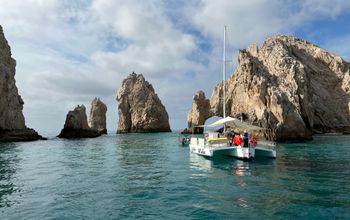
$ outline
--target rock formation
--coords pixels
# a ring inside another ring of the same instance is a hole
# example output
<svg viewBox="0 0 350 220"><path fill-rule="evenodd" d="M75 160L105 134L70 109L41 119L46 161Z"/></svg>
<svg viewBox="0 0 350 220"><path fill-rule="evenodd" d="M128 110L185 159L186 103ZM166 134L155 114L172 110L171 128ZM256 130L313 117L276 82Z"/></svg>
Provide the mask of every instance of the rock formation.
<svg viewBox="0 0 350 220"><path fill-rule="evenodd" d="M247 50L240 51L238 57L238 67L226 83L227 93L226 104L228 115L235 116L243 116L248 121L266 128L265 136L270 139L280 141L298 139L310 139L314 133L337 132L350 133L350 64L334 54L328 52L313 44L297 38L288 36L276 36L266 40L260 48L255 45L250 46ZM222 116L222 105L220 99L222 91L222 85L218 85L214 90L211 97L209 114L204 110L196 110L204 114L194 118L189 118L188 124L196 124L200 117L208 118L214 115Z"/></svg>
<svg viewBox="0 0 350 220"><path fill-rule="evenodd" d="M117 133L129 133L158 132L171 132L167 112L154 90L151 84L146 81L142 74L131 73L127 78L123 80L122 87L118 91L117 95L119 119L118 128Z"/></svg>
<svg viewBox="0 0 350 220"><path fill-rule="evenodd" d="M90 112L89 123L90 128L94 129L98 131L102 134L107 134L106 123L106 118L107 106L98 98L94 98L94 99L91 104L91 108Z"/></svg>
<svg viewBox="0 0 350 220"><path fill-rule="evenodd" d="M24 116L22 112L24 103L21 97L18 93L18 90L16 86L15 75L16 60L11 57L11 51L7 41L5 38L2 27L0 25L0 141L28 141L37 140L42 138L35 130L27 128L25 125L25 121Z"/></svg>
<svg viewBox="0 0 350 220"><path fill-rule="evenodd" d="M58 136L60 138L92 138L97 137L101 135L101 133L94 129L91 129L88 125L86 113L86 109L84 105L79 106L79 104L73 111L69 111L67 115L65 123L63 128Z"/></svg>
<svg viewBox="0 0 350 220"><path fill-rule="evenodd" d="M208 117L210 116L210 102L208 98L207 100L203 91L199 91L193 96L192 108L188 115L187 122L188 120L188 127L190 131L185 132L183 133L188 133L192 131L192 128L194 133L203 133L203 127L194 127L197 125L203 125Z"/></svg>

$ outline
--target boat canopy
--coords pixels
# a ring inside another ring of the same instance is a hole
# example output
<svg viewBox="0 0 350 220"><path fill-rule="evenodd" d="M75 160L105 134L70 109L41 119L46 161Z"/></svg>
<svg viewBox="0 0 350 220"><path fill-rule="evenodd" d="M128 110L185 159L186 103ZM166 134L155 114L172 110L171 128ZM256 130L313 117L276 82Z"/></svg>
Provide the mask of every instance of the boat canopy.
<svg viewBox="0 0 350 220"><path fill-rule="evenodd" d="M231 117L228 117L220 119L213 123L207 126L208 127L213 127L223 125L229 126L232 128L236 128L249 131L258 130L264 130L264 128L257 126L249 124L246 122L240 120L236 118Z"/></svg>

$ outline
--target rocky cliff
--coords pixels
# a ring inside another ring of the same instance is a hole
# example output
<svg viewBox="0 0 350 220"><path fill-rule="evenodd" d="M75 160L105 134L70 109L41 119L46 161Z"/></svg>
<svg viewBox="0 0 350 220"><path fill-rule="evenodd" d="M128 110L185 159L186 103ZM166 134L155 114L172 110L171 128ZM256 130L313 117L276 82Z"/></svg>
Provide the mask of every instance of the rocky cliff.
<svg viewBox="0 0 350 220"><path fill-rule="evenodd" d="M131 73L127 78L123 80L122 87L118 91L117 95L119 119L118 128L117 133L128 133L157 132L171 132L167 112L154 90L151 84L146 81L142 74Z"/></svg>
<svg viewBox="0 0 350 220"><path fill-rule="evenodd" d="M265 137L274 140L310 139L314 133L336 132L345 133L350 133L350 64L340 57L304 40L289 36L276 36L266 40L260 48L252 44L248 49L239 51L237 68L231 77L226 82L227 96L226 103L228 115L235 116L242 116L248 121L266 128ZM222 116L222 104L220 100L223 85L218 85L213 91L210 101L210 113L206 118L216 115ZM190 118L189 124L195 124L197 119Z"/></svg>
<svg viewBox="0 0 350 220"><path fill-rule="evenodd" d="M98 131L102 134L107 134L106 123L106 117L107 107L99 98L95 97L92 102L91 105L90 115L89 120L89 124L90 128L94 129Z"/></svg>
<svg viewBox="0 0 350 220"><path fill-rule="evenodd" d="M65 123L63 128L58 136L60 138L92 138L97 137L101 135L101 133L94 129L91 129L88 125L86 113L86 109L84 105L79 106L79 104L73 111L69 111L67 115Z"/></svg>
<svg viewBox="0 0 350 220"><path fill-rule="evenodd" d="M25 120L22 112L24 103L21 97L18 93L18 90L16 86L15 75L16 61L11 56L11 51L7 41L5 38L2 27L0 25L0 141L28 141L42 139L40 135L32 129L28 129L25 125Z"/></svg>
<svg viewBox="0 0 350 220"><path fill-rule="evenodd" d="M191 111L188 114L188 119L187 117L188 124L188 128L193 128L193 132L196 133L203 133L203 128L201 127L194 127L198 125L203 125L208 117L211 115L210 108L210 102L208 98L207 100L203 91L199 91L194 95L193 99ZM192 131L190 130L186 133L191 133Z"/></svg>

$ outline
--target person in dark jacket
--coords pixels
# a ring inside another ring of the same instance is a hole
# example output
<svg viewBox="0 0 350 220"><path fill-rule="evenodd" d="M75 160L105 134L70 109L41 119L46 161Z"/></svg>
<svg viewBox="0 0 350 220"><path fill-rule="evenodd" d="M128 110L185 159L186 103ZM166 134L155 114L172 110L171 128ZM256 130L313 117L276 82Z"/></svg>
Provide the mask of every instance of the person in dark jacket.
<svg viewBox="0 0 350 220"><path fill-rule="evenodd" d="M249 140L249 136L247 130L244 130L243 137L242 136L244 144L243 147L249 147L249 142L248 144Z"/></svg>
<svg viewBox="0 0 350 220"><path fill-rule="evenodd" d="M228 134L227 137L230 145L231 147L233 142L233 138L235 135L235 131L234 133L233 129L228 128Z"/></svg>

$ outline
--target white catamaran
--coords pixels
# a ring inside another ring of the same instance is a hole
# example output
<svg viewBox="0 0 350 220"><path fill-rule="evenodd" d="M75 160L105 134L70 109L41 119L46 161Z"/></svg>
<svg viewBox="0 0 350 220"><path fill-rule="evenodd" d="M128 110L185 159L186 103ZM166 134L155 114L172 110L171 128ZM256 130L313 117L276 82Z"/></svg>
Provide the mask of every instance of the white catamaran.
<svg viewBox="0 0 350 220"><path fill-rule="evenodd" d="M276 158L275 142L265 141L260 141L254 146L249 143L248 147L236 146L230 146L230 144L227 137L222 136L219 132L207 132L204 138L191 137L189 146L191 153L193 153L207 157L214 157L220 155L235 157L239 159L248 160L252 159L256 157L263 157ZM223 110L223 118L207 126L207 127L224 126L224 132L227 126L241 130L253 131L254 130L263 130L263 128L246 123L236 118L226 117L225 106L226 90L225 86L226 70L226 25L224 28L224 43L223 66Z"/></svg>
<svg viewBox="0 0 350 220"><path fill-rule="evenodd" d="M274 142L268 141L264 141L260 140L255 144L248 143L248 147L244 147L240 145L231 147L227 137L225 137L217 132L207 132L204 138L191 137L189 146L191 152L207 157L214 157L220 155L235 157L239 159L248 160L255 158L261 157L276 158L276 146ZM241 130L246 130L247 132L252 131L261 130L265 129L257 126L251 125L236 118L226 117L215 122L205 127L213 127L221 125L225 127L227 126Z"/></svg>

